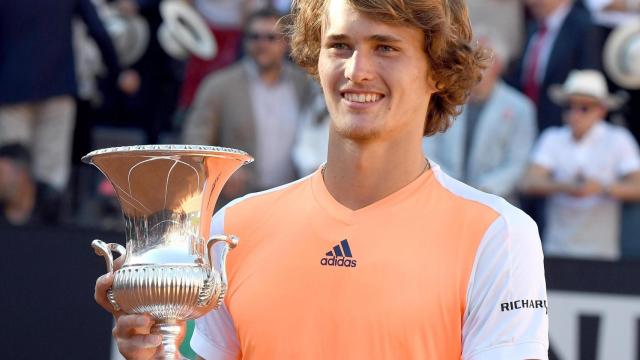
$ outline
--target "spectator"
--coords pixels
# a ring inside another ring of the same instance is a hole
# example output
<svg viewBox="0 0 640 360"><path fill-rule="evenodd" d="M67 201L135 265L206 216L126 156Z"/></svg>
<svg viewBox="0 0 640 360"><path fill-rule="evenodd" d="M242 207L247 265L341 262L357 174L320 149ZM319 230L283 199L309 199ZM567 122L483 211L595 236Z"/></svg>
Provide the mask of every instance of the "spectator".
<svg viewBox="0 0 640 360"><path fill-rule="evenodd" d="M293 160L298 176L306 176L312 173L320 167L327 159L327 154L331 119L330 118L324 97L319 94L310 106L306 108L304 113L301 114L300 124L293 150Z"/></svg>
<svg viewBox="0 0 640 360"><path fill-rule="evenodd" d="M188 61L185 72L185 77L181 91L179 102L179 109L187 109L191 104L202 80L208 75L233 63L238 59L242 44L242 24L249 13L261 6L264 0L193 0L193 6L203 17L207 23L218 45L218 53L213 59L205 60L192 56Z"/></svg>
<svg viewBox="0 0 640 360"><path fill-rule="evenodd" d="M553 99L564 107L566 126L549 128L543 133L534 150L531 163L522 186L526 192L550 197L547 203L547 224L543 238L546 255L607 259L614 260L620 256L619 241L620 201L640 201L640 157L638 147L630 133L624 128L603 121L609 110L622 105L621 96L609 95L604 76L599 72L590 70L572 72L562 87L552 87L550 93Z"/></svg>
<svg viewBox="0 0 640 360"><path fill-rule="evenodd" d="M56 224L59 212L58 200L51 188L47 185L34 179L31 173L31 157L27 148L20 144L15 143L0 146L0 224L25 225Z"/></svg>
<svg viewBox="0 0 640 360"><path fill-rule="evenodd" d="M139 81L137 73L130 71L121 72L115 51L93 5L90 0L3 0L0 4L0 80L0 144L18 142L27 147L33 156L33 175L38 182L42 182L60 192L66 187L70 170L71 141L74 127L75 104L73 98L77 90L72 45L72 19L77 13L87 25L90 35L96 40L111 76L117 79L122 90L133 93L137 88Z"/></svg>
<svg viewBox="0 0 640 360"><path fill-rule="evenodd" d="M515 57L521 53L524 39L524 6L521 0L474 0L472 1L466 1L469 11L469 16L474 29L488 28L502 36L504 42L505 50L503 61L507 66Z"/></svg>
<svg viewBox="0 0 640 360"><path fill-rule="evenodd" d="M508 82L525 93L537 105L537 124L540 132L550 126L557 126L562 124L562 112L560 107L553 103L546 93L550 84L563 83L571 70L576 69L596 69L600 63L600 48L594 44L595 29L588 12L582 7L573 5L572 0L525 0L525 4L533 16L535 22L527 24L527 44L524 51L516 62L514 70L507 76Z"/></svg>
<svg viewBox="0 0 640 360"><path fill-rule="evenodd" d="M223 192L223 198L234 198L246 192L264 189L283 184L296 178L291 156L299 115L313 100L317 91L314 82L299 69L284 60L289 46L276 27L280 15L272 9L264 9L251 14L246 25L245 43L247 56L232 67L208 76L199 88L195 102L186 120L182 139L187 143L219 145L243 149L254 155L257 161L253 164L238 171L225 186Z"/></svg>
<svg viewBox="0 0 640 360"><path fill-rule="evenodd" d="M586 6L591 12L599 32L598 44L602 47L604 47L605 42L613 30L621 26L632 23L640 23L640 1L628 0L583 0ZM624 121L638 141L640 138L640 122L636 121L640 116L640 89L628 90L630 98L625 107L621 109L620 113L624 116ZM622 88L617 84L609 79L608 84L614 90Z"/></svg>
<svg viewBox="0 0 640 360"><path fill-rule="evenodd" d="M479 36L479 41L494 52L493 62L485 72L482 81L472 91L470 99L464 106L460 115L454 122L450 130L424 139L423 145L426 155L438 163L452 176L477 188L506 198L513 203L516 203L515 188L526 168L528 156L536 135L535 110L530 100L500 79L508 52L506 46L495 34L488 32L483 36Z"/></svg>

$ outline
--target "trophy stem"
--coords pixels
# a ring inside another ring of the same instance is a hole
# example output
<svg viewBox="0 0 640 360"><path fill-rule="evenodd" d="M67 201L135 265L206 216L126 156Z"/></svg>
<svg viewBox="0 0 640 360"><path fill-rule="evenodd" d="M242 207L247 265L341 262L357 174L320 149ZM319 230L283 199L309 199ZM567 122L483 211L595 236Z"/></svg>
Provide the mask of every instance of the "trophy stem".
<svg viewBox="0 0 640 360"><path fill-rule="evenodd" d="M170 319L168 320L158 320L151 328L151 333L163 336L162 337L162 343L159 359L166 360L180 360L184 359L179 351L182 340L181 334L182 324L185 321L178 321L174 319Z"/></svg>

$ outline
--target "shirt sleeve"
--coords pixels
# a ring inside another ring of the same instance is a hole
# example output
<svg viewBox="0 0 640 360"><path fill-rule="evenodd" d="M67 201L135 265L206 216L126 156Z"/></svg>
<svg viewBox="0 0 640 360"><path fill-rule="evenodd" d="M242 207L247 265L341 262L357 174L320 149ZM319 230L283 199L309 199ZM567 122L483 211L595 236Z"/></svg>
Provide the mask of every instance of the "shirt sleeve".
<svg viewBox="0 0 640 360"><path fill-rule="evenodd" d="M99 49L106 67L107 67L110 77L116 80L120 73L121 69L116 51L113 45L112 40L105 28L103 23L99 16L95 7L91 0L80 0L78 3L78 11L81 17L87 26L87 30L96 43Z"/></svg>
<svg viewBox="0 0 640 360"><path fill-rule="evenodd" d="M548 359L548 313L542 249L537 227L534 221L519 210L513 209L511 215L504 215L496 220L487 231L479 246L467 292L467 307L463 321L463 360L501 360Z"/></svg>
<svg viewBox="0 0 640 360"><path fill-rule="evenodd" d="M211 311L195 321L195 329L192 336L190 344L193 350L201 357L207 360L234 360L240 358L240 346L233 320L226 306L223 304L219 309ZM222 208L213 218L211 229L211 234L224 234L224 222L225 208ZM221 247L214 247L217 256Z"/></svg>
<svg viewBox="0 0 640 360"><path fill-rule="evenodd" d="M554 129L547 129L541 134L540 138L536 143L533 149L531 157L531 161L533 164L541 166L547 169L553 169L555 164L555 156L553 147L554 141L554 132L553 134Z"/></svg>
<svg viewBox="0 0 640 360"><path fill-rule="evenodd" d="M624 176L636 171L640 170L640 155L637 143L629 131L623 128L619 128L620 134L615 145L619 147L619 162L616 170L620 176Z"/></svg>

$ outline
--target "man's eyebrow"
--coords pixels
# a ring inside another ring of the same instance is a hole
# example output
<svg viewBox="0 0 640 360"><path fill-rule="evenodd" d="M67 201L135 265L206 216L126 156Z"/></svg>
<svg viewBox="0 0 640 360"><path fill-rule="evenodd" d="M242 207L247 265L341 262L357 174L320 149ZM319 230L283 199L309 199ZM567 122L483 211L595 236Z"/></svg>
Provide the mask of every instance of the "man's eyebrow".
<svg viewBox="0 0 640 360"><path fill-rule="evenodd" d="M401 39L394 36L388 35L378 34L374 34L367 38L368 41L388 43L399 43L403 41ZM327 41L345 41L349 39L349 36L345 34L329 34L326 38Z"/></svg>
<svg viewBox="0 0 640 360"><path fill-rule="evenodd" d="M375 35L370 36L368 39L371 41L387 43L398 43L403 41L401 39L394 36L388 35L375 34Z"/></svg>
<svg viewBox="0 0 640 360"><path fill-rule="evenodd" d="M349 39L349 38L347 35L343 34L329 34L331 35L327 35L326 40L331 41L345 41Z"/></svg>

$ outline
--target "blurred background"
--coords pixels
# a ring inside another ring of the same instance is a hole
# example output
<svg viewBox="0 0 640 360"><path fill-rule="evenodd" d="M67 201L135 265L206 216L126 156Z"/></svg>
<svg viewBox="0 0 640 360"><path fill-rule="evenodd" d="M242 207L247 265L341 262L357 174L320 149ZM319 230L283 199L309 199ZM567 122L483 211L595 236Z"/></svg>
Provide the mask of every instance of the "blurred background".
<svg viewBox="0 0 640 360"><path fill-rule="evenodd" d="M94 168L79 161L86 153L99 148L143 144L202 144L239 148L252 154L257 160L234 175L223 189L219 205L244 194L274 187L310 174L325 161L330 120L319 86L289 60L289 49L280 17L290 12L290 0L3 0L0 4L0 244L1 301L8 325L1 331L3 359L111 359L111 317L93 302L94 279L105 272L104 262L89 246L92 239L124 243L122 214L112 185ZM640 198L640 0L468 0L468 5L477 43L494 51L490 67L448 132L424 139L425 155L455 177L479 189L504 197L531 215L539 225L546 258L552 359L640 359ZM185 345L185 355L194 356Z"/></svg>

